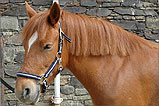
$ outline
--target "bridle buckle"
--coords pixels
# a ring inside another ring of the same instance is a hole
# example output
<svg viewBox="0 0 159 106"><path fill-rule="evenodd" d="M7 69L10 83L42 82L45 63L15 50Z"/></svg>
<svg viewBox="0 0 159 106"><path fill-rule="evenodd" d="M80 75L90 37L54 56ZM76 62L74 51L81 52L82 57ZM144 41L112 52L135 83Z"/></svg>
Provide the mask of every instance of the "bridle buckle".
<svg viewBox="0 0 159 106"><path fill-rule="evenodd" d="M56 56L59 61L61 58L61 53L59 52L57 52Z"/></svg>
<svg viewBox="0 0 159 106"><path fill-rule="evenodd" d="M63 70L63 68L62 64L59 64L58 70L61 71Z"/></svg>
<svg viewBox="0 0 159 106"><path fill-rule="evenodd" d="M40 81L39 80L38 84L43 85L46 80L47 82L47 78L43 75L42 74Z"/></svg>
<svg viewBox="0 0 159 106"><path fill-rule="evenodd" d="M62 54L58 52L56 56L58 58L59 62L58 70L61 71L63 70L62 60L61 55Z"/></svg>

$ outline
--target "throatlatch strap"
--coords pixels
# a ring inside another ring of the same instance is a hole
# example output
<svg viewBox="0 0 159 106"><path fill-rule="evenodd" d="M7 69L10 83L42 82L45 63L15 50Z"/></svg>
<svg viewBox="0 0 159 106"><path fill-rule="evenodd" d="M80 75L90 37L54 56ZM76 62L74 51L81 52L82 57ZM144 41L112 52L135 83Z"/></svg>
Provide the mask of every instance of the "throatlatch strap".
<svg viewBox="0 0 159 106"><path fill-rule="evenodd" d="M60 20L59 23L59 28L60 36L66 37L65 38L70 44L72 42L70 38L66 36L64 32L62 30Z"/></svg>
<svg viewBox="0 0 159 106"><path fill-rule="evenodd" d="M70 38L65 35L63 31L61 32L68 42L71 43L72 41Z"/></svg>

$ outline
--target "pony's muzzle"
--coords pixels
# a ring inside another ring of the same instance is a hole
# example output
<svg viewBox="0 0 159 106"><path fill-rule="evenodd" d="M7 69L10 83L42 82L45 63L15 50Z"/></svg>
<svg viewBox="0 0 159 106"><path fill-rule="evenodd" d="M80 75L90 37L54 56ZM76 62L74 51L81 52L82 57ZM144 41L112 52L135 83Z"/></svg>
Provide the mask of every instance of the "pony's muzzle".
<svg viewBox="0 0 159 106"><path fill-rule="evenodd" d="M22 102L29 105L33 105L38 101L40 93L40 87L36 82L35 80L29 79L25 79L19 78L16 83L16 92L15 92L18 99Z"/></svg>

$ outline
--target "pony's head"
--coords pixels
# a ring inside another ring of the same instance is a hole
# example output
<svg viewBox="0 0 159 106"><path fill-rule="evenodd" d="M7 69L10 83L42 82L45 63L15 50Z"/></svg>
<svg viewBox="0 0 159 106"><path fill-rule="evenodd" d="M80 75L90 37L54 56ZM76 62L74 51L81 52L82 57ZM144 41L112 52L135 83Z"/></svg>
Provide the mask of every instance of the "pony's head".
<svg viewBox="0 0 159 106"><path fill-rule="evenodd" d="M29 18L29 19L22 32L22 42L25 50L25 54L24 61L19 72L32 74L34 75L41 76L45 74L51 65L55 58L59 56L60 55L58 54L57 54L60 36L59 29L59 21L61 16L61 12L60 7L57 3L55 3L51 6L50 10L38 13L32 8L29 6L27 2L26 3L26 7ZM39 84L39 81L33 78L27 77L23 77L19 76L17 77L16 86L16 95L18 99L24 103L29 105L34 104L37 102L40 94L43 90L43 88L41 84ZM64 40L63 45L62 56L59 57L61 57L63 61L62 62L63 67L65 67L68 61L68 55L65 43L65 41ZM58 62L56 66L56 67L48 77L46 80L48 85L52 82L58 72Z"/></svg>

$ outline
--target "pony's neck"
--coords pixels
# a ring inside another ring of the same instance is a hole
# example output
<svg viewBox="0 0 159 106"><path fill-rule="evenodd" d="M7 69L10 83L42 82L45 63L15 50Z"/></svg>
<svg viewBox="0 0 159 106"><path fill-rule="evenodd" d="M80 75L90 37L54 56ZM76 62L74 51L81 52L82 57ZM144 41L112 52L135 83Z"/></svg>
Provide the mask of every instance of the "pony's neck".
<svg viewBox="0 0 159 106"><path fill-rule="evenodd" d="M93 100L93 102L99 103L99 101L102 105L103 100L98 100L98 97L103 98L108 96L106 95L111 95L109 91L111 89L115 89L114 85L109 85L109 80L113 80L110 77L115 68L119 68L122 64L124 60L124 58L128 57L134 53L137 53L137 51L142 51L143 56L147 49L153 47L159 48L157 44L153 44L136 36L133 34L126 31L121 28L103 20L99 20L91 19L85 16L80 15L76 15L66 12L63 11L62 14L61 20L62 28L65 34L71 38L72 42L67 44L69 55L69 59L67 67L77 78L84 86L89 92ZM103 82L104 77L108 82ZM108 92L101 92L106 90L107 88ZM108 104L111 100L108 99ZM115 66L116 67L111 67L111 66Z"/></svg>
<svg viewBox="0 0 159 106"><path fill-rule="evenodd" d="M71 55L69 59L68 69L70 69L70 70L76 77L84 86L87 90L91 96L92 100L94 104L106 104L103 102L108 102L108 104L111 100L109 98L105 100L103 99L110 96L111 94L112 96L111 92L109 92L110 89L115 91L115 86L113 81L111 86L109 82L113 80L113 76L111 79L112 72L117 68L121 66L122 66L123 58L121 58L117 56L85 56L87 57L81 56L73 56ZM113 65L117 67L112 67ZM103 91L107 91L108 92L103 92Z"/></svg>
<svg viewBox="0 0 159 106"><path fill-rule="evenodd" d="M99 72L100 66L99 64L101 63L100 58L99 60L100 62L98 63L92 60L95 59L96 59L96 57L92 58L93 57L74 56L70 56L69 63L67 67L68 67L68 68L76 77L82 84L87 90L89 93L93 101L94 102L95 102L97 97L99 96L101 97L103 96L102 92L99 92L103 90L103 89L102 85L103 86L101 82L102 79L99 78L102 76L100 76L98 72ZM88 62L89 61L91 62Z"/></svg>

